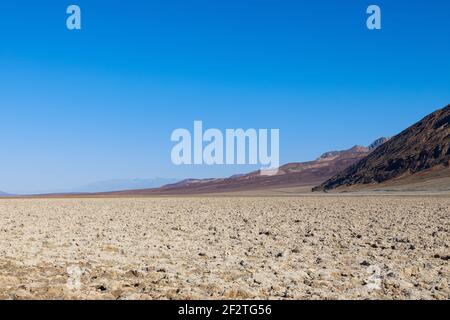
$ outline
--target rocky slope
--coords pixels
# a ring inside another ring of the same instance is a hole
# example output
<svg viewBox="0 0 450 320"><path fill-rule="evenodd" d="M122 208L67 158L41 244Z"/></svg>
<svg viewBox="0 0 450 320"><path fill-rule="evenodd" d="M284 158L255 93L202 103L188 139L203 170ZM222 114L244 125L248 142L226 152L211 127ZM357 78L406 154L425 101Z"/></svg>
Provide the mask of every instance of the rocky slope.
<svg viewBox="0 0 450 320"><path fill-rule="evenodd" d="M389 182L395 180L398 184L400 179L411 180L411 177L420 173L422 178L431 175L436 176L436 171L447 175L450 162L450 104L448 106L429 115L380 146L361 161L355 163L314 189L315 191L328 190L344 187L355 186L366 186Z"/></svg>

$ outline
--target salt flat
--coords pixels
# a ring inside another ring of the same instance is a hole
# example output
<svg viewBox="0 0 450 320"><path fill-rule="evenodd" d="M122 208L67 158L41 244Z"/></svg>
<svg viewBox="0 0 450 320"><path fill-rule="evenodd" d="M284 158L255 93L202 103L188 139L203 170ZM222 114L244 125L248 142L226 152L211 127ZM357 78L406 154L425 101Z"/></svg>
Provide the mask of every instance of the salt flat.
<svg viewBox="0 0 450 320"><path fill-rule="evenodd" d="M207 197L36 199L0 199L0 299L196 299L200 298L237 299L449 299L450 196L309 196L300 197Z"/></svg>

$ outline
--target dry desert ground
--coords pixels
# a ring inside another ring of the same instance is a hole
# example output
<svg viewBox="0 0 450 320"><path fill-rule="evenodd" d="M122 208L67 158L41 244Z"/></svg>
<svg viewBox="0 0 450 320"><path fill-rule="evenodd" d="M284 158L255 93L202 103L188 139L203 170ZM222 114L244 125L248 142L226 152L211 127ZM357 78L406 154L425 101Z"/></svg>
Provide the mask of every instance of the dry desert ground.
<svg viewBox="0 0 450 320"><path fill-rule="evenodd" d="M135 198L0 199L0 299L287 299L449 299L449 260L450 196L315 196L309 195L294 197L181 197Z"/></svg>

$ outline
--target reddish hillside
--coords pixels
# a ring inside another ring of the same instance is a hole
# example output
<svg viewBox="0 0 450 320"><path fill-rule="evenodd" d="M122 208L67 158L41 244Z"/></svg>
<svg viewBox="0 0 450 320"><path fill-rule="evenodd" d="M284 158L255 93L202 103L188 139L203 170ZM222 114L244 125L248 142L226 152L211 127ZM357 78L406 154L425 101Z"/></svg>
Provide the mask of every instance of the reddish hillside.
<svg viewBox="0 0 450 320"><path fill-rule="evenodd" d="M290 163L280 167L278 175L268 176L260 175L259 171L241 175L236 175L228 178L216 179L189 179L173 184L167 185L157 189L153 189L126 191L116 192L111 194L126 195L174 194L196 194L241 191L276 188L307 186L313 186L321 183L347 167L367 156L371 151L387 139L381 138L369 147L356 146L348 150L327 152L317 159L313 161L298 163Z"/></svg>

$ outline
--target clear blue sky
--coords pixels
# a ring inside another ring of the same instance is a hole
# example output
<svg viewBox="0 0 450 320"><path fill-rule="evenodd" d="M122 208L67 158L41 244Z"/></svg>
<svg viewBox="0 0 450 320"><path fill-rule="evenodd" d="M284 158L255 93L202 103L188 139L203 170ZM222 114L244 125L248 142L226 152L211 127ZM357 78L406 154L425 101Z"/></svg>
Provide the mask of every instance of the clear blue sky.
<svg viewBox="0 0 450 320"><path fill-rule="evenodd" d="M177 178L223 176L253 169L239 166L211 167L175 167L170 160L170 133L177 128L191 128L194 120L203 120L206 127L224 128L280 128L281 163L313 159L324 151L347 148L357 144L366 145L379 136L391 136L450 101L450 2L446 0L340 1L227 0L101 1L90 0L56 1L10 1L0 1L0 190L10 192L40 192L81 185L92 181L121 178L173 177ZM82 31L68 31L65 25L66 9L69 4L78 4L82 11ZM382 31L369 31L366 27L366 9L369 4L378 4L382 10Z"/></svg>

